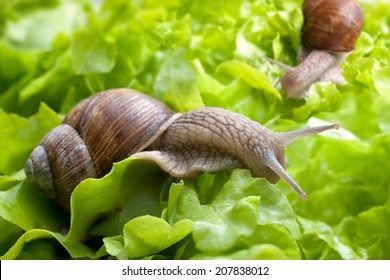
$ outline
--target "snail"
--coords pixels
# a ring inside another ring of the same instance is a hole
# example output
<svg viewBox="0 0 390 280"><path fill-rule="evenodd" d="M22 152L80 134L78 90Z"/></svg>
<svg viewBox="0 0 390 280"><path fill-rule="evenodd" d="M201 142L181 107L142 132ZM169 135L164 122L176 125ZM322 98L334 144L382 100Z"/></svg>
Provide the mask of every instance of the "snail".
<svg viewBox="0 0 390 280"><path fill-rule="evenodd" d="M77 105L64 119L62 124L47 133L38 147L33 150L25 165L26 177L50 197L55 199L66 212L70 209L70 196L73 190L83 179L91 177L98 178L108 173L114 163L128 157L134 157L153 161L174 178L193 178L204 172L214 172L227 169L238 168L248 168L254 177L263 177L273 184L282 178L305 198L306 194L286 171L287 162L283 152L289 143L300 138L327 130L339 128L337 124L326 125L289 132L273 132L244 116L221 108L211 107L200 108L184 113L176 113L161 102L145 94L129 89L122 88L107 90L91 96Z"/></svg>
<svg viewBox="0 0 390 280"><path fill-rule="evenodd" d="M364 15L363 10L359 3L352 0L305 0L302 7L304 22L302 29L302 44L298 52L298 65L295 67L289 67L279 62L275 62L287 71L286 73L280 80L281 85L287 97L299 99L305 97L309 88L313 83L321 81L329 81L337 84L341 84L345 82L342 72L341 66L350 53L354 48L355 44L361 33L364 22Z"/></svg>

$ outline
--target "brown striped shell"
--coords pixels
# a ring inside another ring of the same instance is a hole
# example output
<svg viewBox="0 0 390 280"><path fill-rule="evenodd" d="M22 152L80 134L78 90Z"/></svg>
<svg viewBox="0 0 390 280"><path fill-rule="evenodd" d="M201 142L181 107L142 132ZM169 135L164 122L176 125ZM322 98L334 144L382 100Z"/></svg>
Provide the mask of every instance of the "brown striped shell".
<svg viewBox="0 0 390 280"><path fill-rule="evenodd" d="M106 91L88 98L75 107L65 118L62 125L55 128L44 137L39 146L35 148L25 166L27 176L38 184L44 192L56 200L65 210L69 210L69 197L73 190L83 179L91 177L96 178L102 177L110 171L112 164L128 157L132 154L141 151L158 137L175 114L171 109L149 96L127 89L115 89Z"/></svg>
<svg viewBox="0 0 390 280"><path fill-rule="evenodd" d="M304 17L304 24L302 30L302 43L306 48L311 49L324 50L330 52L348 52L354 49L355 44L362 30L364 21L364 14L362 9L358 2L351 0L305 0L302 9Z"/></svg>

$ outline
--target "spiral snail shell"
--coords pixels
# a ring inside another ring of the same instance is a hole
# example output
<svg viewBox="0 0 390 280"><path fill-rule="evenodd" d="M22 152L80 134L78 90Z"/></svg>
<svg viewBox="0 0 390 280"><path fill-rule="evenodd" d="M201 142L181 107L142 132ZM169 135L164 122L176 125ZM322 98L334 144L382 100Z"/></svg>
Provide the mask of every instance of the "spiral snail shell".
<svg viewBox="0 0 390 280"><path fill-rule="evenodd" d="M305 0L302 7L302 11L304 16L304 24L302 28L302 44L308 49L325 50L329 52L348 52L354 49L355 44L362 30L364 21L364 13L359 3L349 0Z"/></svg>
<svg viewBox="0 0 390 280"><path fill-rule="evenodd" d="M338 124L315 127L296 131L275 133L244 116L220 108L206 107L180 114L174 112L165 105L147 95L128 89L111 89L92 96L79 104L64 118L63 123L46 134L39 146L34 149L25 165L26 176L49 196L55 199L64 210L69 212L71 192L83 180L90 177L97 178L109 173L113 163L129 157L135 157L154 161L165 171L175 178L192 178L203 172L213 172L237 167L249 169L254 177L263 177L273 183L282 178L300 193L302 197L307 196L285 170L287 163L284 153L286 146L294 140L330 129L338 129Z"/></svg>

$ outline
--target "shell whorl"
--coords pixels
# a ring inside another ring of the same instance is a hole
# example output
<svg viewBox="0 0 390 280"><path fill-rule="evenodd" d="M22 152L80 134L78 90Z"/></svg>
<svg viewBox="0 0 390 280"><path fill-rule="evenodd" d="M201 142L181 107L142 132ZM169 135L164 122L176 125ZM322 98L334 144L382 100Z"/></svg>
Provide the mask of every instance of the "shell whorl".
<svg viewBox="0 0 390 280"><path fill-rule="evenodd" d="M26 162L24 168L27 177L44 193L50 198L55 199L55 191L54 180L51 171L49 160L46 152L43 146L37 146L32 152L29 158Z"/></svg>
<svg viewBox="0 0 390 280"><path fill-rule="evenodd" d="M161 132L161 127L165 127L168 123L173 121L172 118L175 114L172 110L165 105L149 96L129 89L117 89L113 90L109 90L93 96L85 100L78 105L65 117L64 122L74 127L84 141L89 150L97 171L99 177L108 173L112 166L112 162L117 162L147 147Z"/></svg>

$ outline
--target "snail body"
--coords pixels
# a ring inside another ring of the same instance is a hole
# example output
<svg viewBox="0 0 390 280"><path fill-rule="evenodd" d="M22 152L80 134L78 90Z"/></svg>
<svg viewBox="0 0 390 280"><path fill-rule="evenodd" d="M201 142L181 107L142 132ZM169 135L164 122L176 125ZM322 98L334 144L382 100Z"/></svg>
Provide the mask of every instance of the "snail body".
<svg viewBox="0 0 390 280"><path fill-rule="evenodd" d="M338 84L342 84L344 80L342 73L341 65L345 60L354 48L355 44L361 33L364 22L364 15L363 10L359 3L353 0L305 0L302 7L304 22L302 29L302 43L298 55L298 66L294 67L290 67L277 63L288 71L280 80L281 85L287 97L299 99L305 96L312 83L323 81L328 81Z"/></svg>
<svg viewBox="0 0 390 280"><path fill-rule="evenodd" d="M208 107L197 109L181 114L174 112L165 105L147 95L128 89L113 89L96 94L77 105L64 119L62 124L51 131L44 137L39 146L34 149L25 165L26 176L43 191L58 202L65 211L69 211L71 192L85 178L100 178L109 172L113 163L129 157L135 157L153 161L174 178L193 178L203 172L212 172L234 168L245 168L250 170L253 176L265 178L273 184L282 178L301 194L301 198L307 196L286 171L287 163L284 152L288 144L294 140L330 129L337 129L338 125L334 124L295 131L275 133L242 115L219 108Z"/></svg>

